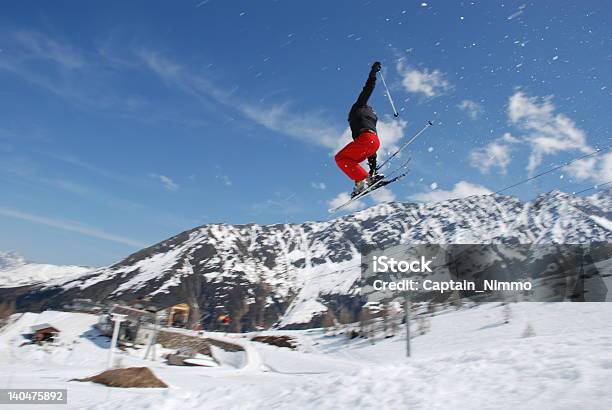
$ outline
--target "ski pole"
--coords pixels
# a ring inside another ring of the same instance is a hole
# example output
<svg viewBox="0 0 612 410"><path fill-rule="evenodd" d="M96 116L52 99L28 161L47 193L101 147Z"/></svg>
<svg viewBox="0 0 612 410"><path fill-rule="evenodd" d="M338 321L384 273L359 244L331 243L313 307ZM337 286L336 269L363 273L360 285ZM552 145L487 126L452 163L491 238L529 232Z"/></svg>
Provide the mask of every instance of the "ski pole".
<svg viewBox="0 0 612 410"><path fill-rule="evenodd" d="M396 109L393 101L388 88L384 79L382 72L379 72L381 79L386 91L387 96L394 113L394 116L398 118L399 114Z"/></svg>
<svg viewBox="0 0 612 410"><path fill-rule="evenodd" d="M406 147L409 145L428 128L434 124L430 121L428 121L426 125L407 142L401 147L397 150L381 164L375 168L377 171L381 169L385 165L394 157Z"/></svg>

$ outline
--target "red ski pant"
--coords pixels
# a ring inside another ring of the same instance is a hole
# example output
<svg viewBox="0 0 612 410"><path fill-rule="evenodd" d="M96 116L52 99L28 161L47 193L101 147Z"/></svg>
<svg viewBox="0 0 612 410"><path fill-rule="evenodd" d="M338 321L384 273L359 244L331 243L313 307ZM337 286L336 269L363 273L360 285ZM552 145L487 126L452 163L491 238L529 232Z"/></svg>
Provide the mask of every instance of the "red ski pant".
<svg viewBox="0 0 612 410"><path fill-rule="evenodd" d="M351 179L356 182L361 181L367 178L369 174L360 164L369 157L376 153L380 146L380 142L377 134L371 131L366 131L361 134L353 141L348 144L335 155L335 160L340 169Z"/></svg>

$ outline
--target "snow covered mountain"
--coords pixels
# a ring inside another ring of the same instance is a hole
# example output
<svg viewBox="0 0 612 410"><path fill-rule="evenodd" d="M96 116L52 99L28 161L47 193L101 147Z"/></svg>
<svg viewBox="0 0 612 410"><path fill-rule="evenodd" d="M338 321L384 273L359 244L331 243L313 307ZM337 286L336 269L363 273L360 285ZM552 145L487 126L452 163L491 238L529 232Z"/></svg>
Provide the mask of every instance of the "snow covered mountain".
<svg viewBox="0 0 612 410"><path fill-rule="evenodd" d="M599 241L612 242L612 197L608 191L588 197L576 197L554 190L526 204L513 197L496 195L478 196L429 204L397 203L381 204L351 215L323 222L308 222L300 224L255 225L208 224L185 232L133 254L116 264L58 283L38 285L17 296L15 300L18 310L27 310L58 307L74 298L83 297L99 300L131 300L137 298L149 298L156 306L185 302L192 306L192 320L203 320L210 330L217 326L215 319L220 313L229 313L233 319L232 326L235 331L278 325L288 327L306 327L320 324L321 314L329 307L337 311L341 305L352 310L361 303L357 295L355 283L360 276L360 250L365 245L388 246L407 243L492 243L507 242L532 243L585 243Z"/></svg>
<svg viewBox="0 0 612 410"><path fill-rule="evenodd" d="M61 283L75 278L81 275L91 272L93 268L77 266L60 266L48 264L30 263L25 260L22 256L14 252L4 252L0 251L0 288L9 288L39 284L45 283L46 284Z"/></svg>

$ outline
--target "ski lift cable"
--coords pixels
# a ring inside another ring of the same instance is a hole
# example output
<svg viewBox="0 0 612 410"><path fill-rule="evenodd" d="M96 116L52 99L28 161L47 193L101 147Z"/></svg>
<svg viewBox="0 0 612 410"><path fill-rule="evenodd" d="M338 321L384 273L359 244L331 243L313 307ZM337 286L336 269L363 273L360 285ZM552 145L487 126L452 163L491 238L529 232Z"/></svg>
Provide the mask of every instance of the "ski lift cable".
<svg viewBox="0 0 612 410"><path fill-rule="evenodd" d="M564 163L564 164L557 166L542 172L526 179L522 180L518 182L495 192L492 194L498 194L525 183L558 170L568 166L576 162L599 154L609 150L612 148L612 146L608 146L608 147L596 149L595 151L588 154L583 155L579 157Z"/></svg>
<svg viewBox="0 0 612 410"><path fill-rule="evenodd" d="M597 184L591 187L581 190L582 191L573 192L573 195L577 195L591 190L595 190L599 189L604 186L612 184L612 180L606 182L601 184Z"/></svg>

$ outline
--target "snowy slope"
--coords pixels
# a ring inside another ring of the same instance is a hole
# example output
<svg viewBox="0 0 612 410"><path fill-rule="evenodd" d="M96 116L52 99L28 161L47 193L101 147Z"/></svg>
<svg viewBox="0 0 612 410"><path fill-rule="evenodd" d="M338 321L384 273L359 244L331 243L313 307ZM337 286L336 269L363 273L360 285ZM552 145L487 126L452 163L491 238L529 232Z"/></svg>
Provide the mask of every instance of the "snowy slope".
<svg viewBox="0 0 612 410"><path fill-rule="evenodd" d="M360 249L366 244L386 246L408 243L496 243L510 241L521 243L583 243L612 240L612 198L607 191L588 197L576 197L554 190L526 204L515 198L497 195L478 196L435 203L390 203L378 205L350 215L328 221L298 224L256 225L209 224L185 232L129 256L121 262L58 285L46 286L26 296L28 303L44 303L44 307L57 307L76 297L129 300L138 297L151 297L156 304L165 305L181 302L196 304L207 319L205 327L216 326L214 319L221 313L228 313L235 318L233 330L248 330L262 324L268 327L274 323L283 326L315 326L330 302L349 303L357 291L355 284L360 275L359 266Z"/></svg>
<svg viewBox="0 0 612 410"><path fill-rule="evenodd" d="M386 339L379 337L373 341L360 339L348 340L343 336L329 336L319 329L282 332L301 340L300 352L248 341L248 334L228 334L224 337L245 345L257 366L208 368L167 366L161 361L142 361L140 353L127 351L117 353L124 366L148 366L169 385L169 389L116 389L90 383L68 382L73 378L94 374L103 369L108 344L105 339L97 338L90 328L97 318L89 315L49 311L41 314L27 313L0 332L0 385L6 388L67 388L69 392L69 409L246 409L350 409L381 409L404 408L427 409L515 409L519 408L570 409L576 408L607 409L612 408L612 390L608 387L612 373L612 305L607 303L524 303L511 305L511 323L503 324L503 308L498 304L487 304L468 309L440 313L432 318L430 332L420 336L412 329L412 358L405 359L405 330L400 328L397 336ZM63 331L58 346L19 346L23 340L21 334L33 324L46 321ZM534 335L526 338L522 336L528 323L534 329Z"/></svg>
<svg viewBox="0 0 612 410"><path fill-rule="evenodd" d="M13 252L0 252L0 288L7 288L45 283L46 285L53 284L62 283L68 280L72 280L93 270L92 268L77 266L60 266L47 264L29 263L21 256Z"/></svg>

